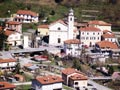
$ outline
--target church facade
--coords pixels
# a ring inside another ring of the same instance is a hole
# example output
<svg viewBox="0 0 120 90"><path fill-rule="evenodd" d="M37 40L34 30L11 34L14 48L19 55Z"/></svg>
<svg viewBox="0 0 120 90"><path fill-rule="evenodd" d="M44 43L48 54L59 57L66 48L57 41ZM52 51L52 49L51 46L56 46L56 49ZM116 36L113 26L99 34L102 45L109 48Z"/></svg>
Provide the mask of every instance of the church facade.
<svg viewBox="0 0 120 90"><path fill-rule="evenodd" d="M64 41L69 39L73 39L74 37L74 28L75 30L74 21L74 14L72 9L70 9L67 22L63 21L64 20L59 20L50 24L49 27L49 45L59 46L64 44Z"/></svg>

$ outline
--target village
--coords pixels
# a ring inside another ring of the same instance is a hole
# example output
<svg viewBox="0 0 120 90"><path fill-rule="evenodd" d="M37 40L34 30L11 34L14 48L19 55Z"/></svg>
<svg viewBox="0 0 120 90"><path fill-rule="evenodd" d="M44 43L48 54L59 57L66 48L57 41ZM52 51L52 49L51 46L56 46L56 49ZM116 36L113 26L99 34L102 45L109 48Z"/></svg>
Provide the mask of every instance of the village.
<svg viewBox="0 0 120 90"><path fill-rule="evenodd" d="M66 17L62 18L53 22L49 24L45 23L48 19L44 19L42 24L37 25L39 21L39 14L33 11L29 10L19 10L14 14L13 14L8 18L3 19L0 28L0 39L2 43L0 46L0 90L120 90L120 47L119 36L119 32L112 32L112 24L104 21L98 20L91 20L87 22L77 22L76 18L74 14L75 10L70 8ZM37 30L33 28L34 26L23 32L23 24L27 25L30 24L36 25Z"/></svg>

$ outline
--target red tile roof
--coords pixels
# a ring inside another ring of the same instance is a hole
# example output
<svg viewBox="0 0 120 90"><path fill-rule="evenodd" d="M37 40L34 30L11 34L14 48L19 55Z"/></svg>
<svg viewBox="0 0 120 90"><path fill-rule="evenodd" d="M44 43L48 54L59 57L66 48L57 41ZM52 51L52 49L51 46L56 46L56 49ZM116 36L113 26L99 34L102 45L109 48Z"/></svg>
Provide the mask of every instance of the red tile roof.
<svg viewBox="0 0 120 90"><path fill-rule="evenodd" d="M49 25L39 25L38 28L49 28Z"/></svg>
<svg viewBox="0 0 120 90"><path fill-rule="evenodd" d="M62 84L63 81L61 77L57 76L48 75L50 76L37 77L36 80L40 83L44 85L47 84L51 84L61 82Z"/></svg>
<svg viewBox="0 0 120 90"><path fill-rule="evenodd" d="M73 68L67 68L63 70L62 69L62 73L66 75L68 75L78 72L78 71Z"/></svg>
<svg viewBox="0 0 120 90"><path fill-rule="evenodd" d="M115 38L115 34L114 34L111 32L107 30L104 30L103 33L102 37L107 38Z"/></svg>
<svg viewBox="0 0 120 90"><path fill-rule="evenodd" d="M48 56L42 55L37 55L39 56L35 56L33 57L37 60L44 61L48 60Z"/></svg>
<svg viewBox="0 0 120 90"><path fill-rule="evenodd" d="M102 37L107 38L115 38L115 36L112 32L111 34L107 33L105 34L103 34Z"/></svg>
<svg viewBox="0 0 120 90"><path fill-rule="evenodd" d="M103 33L107 33L112 31L107 30L103 30Z"/></svg>
<svg viewBox="0 0 120 90"><path fill-rule="evenodd" d="M91 25L96 25L107 26L111 26L111 24L106 22L97 20L94 20L87 23Z"/></svg>
<svg viewBox="0 0 120 90"><path fill-rule="evenodd" d="M16 87L16 86L10 83L2 81L1 83L0 81L1 88L0 86L0 90L12 89ZM3 84L3 88L2 86Z"/></svg>
<svg viewBox="0 0 120 90"><path fill-rule="evenodd" d="M2 31L2 26L0 26L0 31Z"/></svg>
<svg viewBox="0 0 120 90"><path fill-rule="evenodd" d="M24 76L19 74L17 74L13 76L19 79L19 81L24 81Z"/></svg>
<svg viewBox="0 0 120 90"><path fill-rule="evenodd" d="M8 30L8 29L3 33L7 36L8 36L16 32L12 30Z"/></svg>
<svg viewBox="0 0 120 90"><path fill-rule="evenodd" d="M76 73L78 74L75 74L71 76L70 75L70 79L75 80L87 80L88 79L87 76L86 76L82 74Z"/></svg>
<svg viewBox="0 0 120 90"><path fill-rule="evenodd" d="M66 26L67 24L62 20L60 19L50 24L51 25L52 25L56 23L60 23Z"/></svg>
<svg viewBox="0 0 120 90"><path fill-rule="evenodd" d="M17 62L17 60L13 59L9 58L11 59L0 59L0 63L4 63L13 62Z"/></svg>
<svg viewBox="0 0 120 90"><path fill-rule="evenodd" d="M38 14L29 10L19 10L18 9L17 14L26 15L38 16L36 15Z"/></svg>
<svg viewBox="0 0 120 90"><path fill-rule="evenodd" d="M15 21L9 21L5 23L7 24L14 25L18 25L22 23Z"/></svg>
<svg viewBox="0 0 120 90"><path fill-rule="evenodd" d="M118 49L118 48L117 44L107 41L101 41L96 43L98 45L99 45L100 48L107 48L114 49Z"/></svg>
<svg viewBox="0 0 120 90"><path fill-rule="evenodd" d="M76 39L70 39L63 42L66 44L80 44L81 43L80 40Z"/></svg>
<svg viewBox="0 0 120 90"><path fill-rule="evenodd" d="M112 79L120 79L120 72L114 72L112 75Z"/></svg>
<svg viewBox="0 0 120 90"><path fill-rule="evenodd" d="M80 28L80 31L87 31L96 32L101 31L101 30L95 27L87 27L83 28Z"/></svg>
<svg viewBox="0 0 120 90"><path fill-rule="evenodd" d="M32 63L28 63L23 65L25 66L23 67L29 67L34 65Z"/></svg>

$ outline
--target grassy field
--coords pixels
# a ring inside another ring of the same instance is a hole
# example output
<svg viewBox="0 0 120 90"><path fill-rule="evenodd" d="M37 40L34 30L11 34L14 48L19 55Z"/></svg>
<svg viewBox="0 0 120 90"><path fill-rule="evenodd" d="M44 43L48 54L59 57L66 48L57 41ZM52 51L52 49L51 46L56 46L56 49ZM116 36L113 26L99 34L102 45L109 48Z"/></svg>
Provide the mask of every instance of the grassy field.
<svg viewBox="0 0 120 90"><path fill-rule="evenodd" d="M29 90L31 87L31 85L19 85L21 86L17 86L16 89L17 90Z"/></svg>

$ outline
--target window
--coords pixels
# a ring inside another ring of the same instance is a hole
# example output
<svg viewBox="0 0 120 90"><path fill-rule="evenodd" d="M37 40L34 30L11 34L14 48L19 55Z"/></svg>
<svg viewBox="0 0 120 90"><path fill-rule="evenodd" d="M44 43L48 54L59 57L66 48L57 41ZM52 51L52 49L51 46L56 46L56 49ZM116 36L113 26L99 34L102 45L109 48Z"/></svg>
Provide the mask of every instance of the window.
<svg viewBox="0 0 120 90"><path fill-rule="evenodd" d="M72 21L72 18L70 18L70 21Z"/></svg>
<svg viewBox="0 0 120 90"><path fill-rule="evenodd" d="M86 37L81 37L82 40L86 39L84 38Z"/></svg>
<svg viewBox="0 0 120 90"><path fill-rule="evenodd" d="M93 37L90 37L90 41L92 38Z"/></svg>
<svg viewBox="0 0 120 90"><path fill-rule="evenodd" d="M99 33L98 34L99 36Z"/></svg>
<svg viewBox="0 0 120 90"><path fill-rule="evenodd" d="M89 33L86 34L89 35Z"/></svg>
<svg viewBox="0 0 120 90"><path fill-rule="evenodd" d="M86 41L87 40L90 38L86 37Z"/></svg>
<svg viewBox="0 0 120 90"><path fill-rule="evenodd" d="M58 26L58 30L61 30L60 26L59 28Z"/></svg>
<svg viewBox="0 0 120 90"><path fill-rule="evenodd" d="M58 43L61 43L61 39L59 37L58 39Z"/></svg>
<svg viewBox="0 0 120 90"><path fill-rule="evenodd" d="M98 39L99 41L99 36Z"/></svg>
<svg viewBox="0 0 120 90"><path fill-rule="evenodd" d="M92 34L95 35L95 33Z"/></svg>
<svg viewBox="0 0 120 90"><path fill-rule="evenodd" d="M78 85L78 82L75 82L75 85Z"/></svg>
<svg viewBox="0 0 120 90"><path fill-rule="evenodd" d="M84 35L84 32L81 34Z"/></svg>

